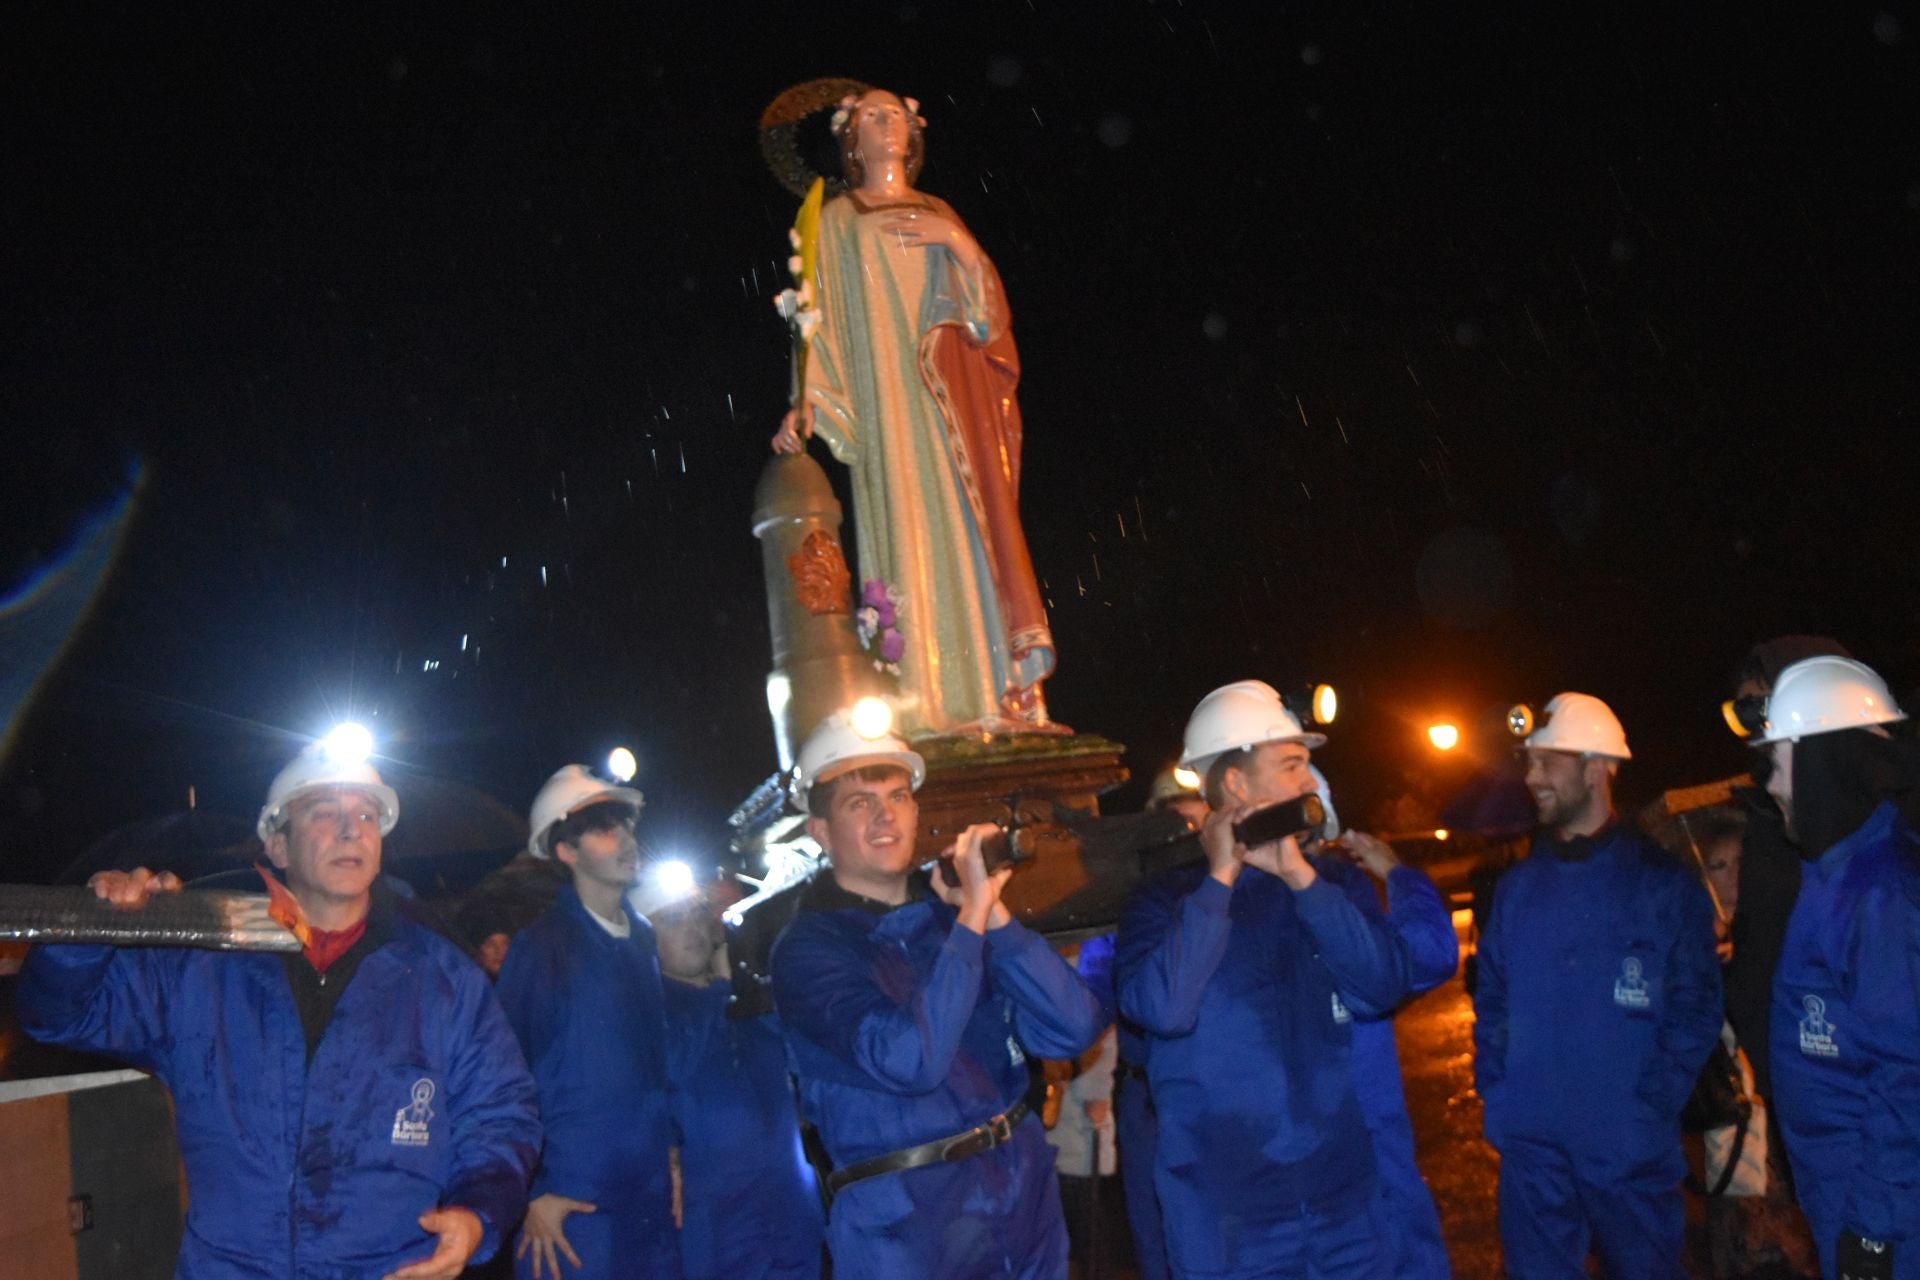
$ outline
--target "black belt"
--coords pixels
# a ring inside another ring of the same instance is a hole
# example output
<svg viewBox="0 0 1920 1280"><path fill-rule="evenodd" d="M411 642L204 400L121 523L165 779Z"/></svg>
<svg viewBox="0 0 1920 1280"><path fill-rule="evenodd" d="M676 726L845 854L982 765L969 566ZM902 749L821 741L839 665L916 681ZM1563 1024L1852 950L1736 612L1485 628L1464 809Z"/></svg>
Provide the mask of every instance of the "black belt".
<svg viewBox="0 0 1920 1280"><path fill-rule="evenodd" d="M962 1161L1010 1141L1015 1128L1029 1113L1029 1106L1024 1100L1004 1113L960 1133L864 1160L835 1171L827 1177L828 1194L837 1194L852 1183L883 1174L943 1162L952 1163Z"/></svg>

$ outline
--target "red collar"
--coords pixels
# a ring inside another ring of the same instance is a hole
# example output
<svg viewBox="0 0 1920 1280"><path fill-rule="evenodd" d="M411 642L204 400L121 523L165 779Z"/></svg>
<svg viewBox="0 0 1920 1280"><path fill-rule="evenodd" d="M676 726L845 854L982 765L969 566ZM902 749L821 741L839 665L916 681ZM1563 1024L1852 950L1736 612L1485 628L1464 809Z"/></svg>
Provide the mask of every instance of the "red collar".
<svg viewBox="0 0 1920 1280"><path fill-rule="evenodd" d="M310 926L310 939L302 952L317 973L324 975L331 966L366 934L367 920L364 915L361 920L343 930L329 931Z"/></svg>

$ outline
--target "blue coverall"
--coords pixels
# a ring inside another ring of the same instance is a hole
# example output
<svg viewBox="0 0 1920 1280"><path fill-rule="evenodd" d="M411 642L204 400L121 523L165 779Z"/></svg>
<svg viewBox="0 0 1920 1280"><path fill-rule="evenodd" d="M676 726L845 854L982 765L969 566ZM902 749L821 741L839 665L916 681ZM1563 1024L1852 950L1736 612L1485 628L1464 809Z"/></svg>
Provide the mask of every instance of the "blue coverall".
<svg viewBox="0 0 1920 1280"><path fill-rule="evenodd" d="M1452 1274L1436 1206L1416 1163L1413 1131L1406 1105L1391 1015L1357 1018L1352 1027L1352 1055L1356 1093L1369 1132L1378 1169L1378 1192L1372 1206L1376 1232L1389 1248L1390 1274L1398 1280L1444 1280ZM1386 880L1388 922L1407 949L1411 994L1425 993L1449 979L1458 968L1459 949L1449 908L1430 878L1413 867L1392 868ZM1362 871L1329 858L1314 858L1315 866L1360 890L1368 907L1376 903L1372 880Z"/></svg>
<svg viewBox="0 0 1920 1280"><path fill-rule="evenodd" d="M1558 856L1550 837L1537 835L1529 854L1501 878L1481 937L1475 1002L1476 1084L1484 1104L1484 1133L1502 1157L1498 1215L1508 1274L1530 1280L1582 1277L1590 1245L1611 1277L1636 1280L1680 1277L1683 1224L1679 1114L1720 1031L1722 1013L1711 904L1704 887L1680 863L1637 832L1615 824L1589 839L1571 841L1575 857Z"/></svg>
<svg viewBox="0 0 1920 1280"><path fill-rule="evenodd" d="M15 1003L24 1030L41 1040L122 1058L158 1076L169 1088L191 1196L175 1275L183 1280L329 1280L378 1276L432 1256L438 1242L416 1220L434 1206L459 1205L477 1212L485 1232L472 1261L490 1258L521 1215L540 1136L533 1081L482 972L451 944L410 921L395 920L388 940L364 956L341 994L312 1057L281 955L40 945L28 955Z"/></svg>
<svg viewBox="0 0 1920 1280"><path fill-rule="evenodd" d="M537 1081L547 1139L531 1194L556 1194L597 1205L597 1212L568 1214L561 1229L584 1265L582 1275L639 1280L680 1276L679 1249L671 1214L672 1193L669 1155L672 1138L663 995L652 926L625 906L631 935L617 939L592 918L572 886L565 885L550 910L513 938L496 990ZM531 1277L535 1250L517 1259L516 1276Z"/></svg>
<svg viewBox="0 0 1920 1280"><path fill-rule="evenodd" d="M1156 1122L1146 1082L1135 1073L1146 1069L1147 1039L1139 1027L1119 1014L1114 984L1115 936L1105 933L1082 942L1078 957L1078 971L1101 1004L1104 1018L1117 1024L1118 1060L1113 1100L1117 1145L1129 1225L1139 1280L1165 1280L1170 1275L1164 1231L1154 1176L1157 1146Z"/></svg>
<svg viewBox="0 0 1920 1280"><path fill-rule="evenodd" d="M1902 1280L1920 1277L1920 838L1904 824L1892 803L1883 803L1862 827L1806 865L1775 979L1771 1024L1773 1100L1795 1176L1795 1191L1814 1235L1824 1275L1835 1275L1835 1244L1842 1231L1893 1245L1894 1275Z"/></svg>
<svg viewBox="0 0 1920 1280"><path fill-rule="evenodd" d="M683 1193L682 1261L685 1280L817 1280L821 1270L824 1217L816 1177L803 1152L783 1041L775 1017L730 1018L726 1012L731 988L723 981L700 987L669 979L664 986L675 1126L678 1130Z"/></svg>
<svg viewBox="0 0 1920 1280"><path fill-rule="evenodd" d="M1354 1089L1350 1029L1353 1016L1385 1014L1404 998L1409 988L1406 950L1380 913L1370 916L1324 875L1299 893L1262 870L1247 866L1231 889L1212 879L1203 864L1169 870L1134 892L1121 922L1118 950L1120 1008L1149 1034L1148 1069L1159 1126L1158 1188L1173 1272L1183 1278L1282 1275L1375 1276L1384 1269L1368 1212L1377 1184L1371 1145Z"/></svg>
<svg viewBox="0 0 1920 1280"><path fill-rule="evenodd" d="M807 1118L815 1125L836 1168L963 1132L1019 1104L1028 1088L1027 1056L1075 1058L1104 1030L1097 1001L1050 945L1015 921L983 936L955 925L956 912L918 884L909 903L892 909L848 893L824 873L816 878L771 956L774 993ZM827 1234L836 1280L973 1280L986 1275L1056 1279L1067 1276L1068 1251L1053 1158L1037 1116L1020 1122L1009 1141L960 1162L932 1164L864 1179L842 1189L832 1203Z"/></svg>

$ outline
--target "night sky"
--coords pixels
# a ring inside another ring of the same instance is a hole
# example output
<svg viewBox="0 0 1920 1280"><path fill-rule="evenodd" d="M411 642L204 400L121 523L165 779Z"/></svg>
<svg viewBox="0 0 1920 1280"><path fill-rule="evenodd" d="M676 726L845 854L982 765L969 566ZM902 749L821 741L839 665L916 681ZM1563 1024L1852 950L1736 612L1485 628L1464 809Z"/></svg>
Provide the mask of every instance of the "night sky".
<svg viewBox="0 0 1920 1280"><path fill-rule="evenodd" d="M1630 796L1743 767L1715 708L1745 647L1781 630L1831 631L1907 690L1920 684L1913 434L1920 414L1920 13L1908 5L1660 6L1189 3L197 5L108 5L14 2L0 14L0 418L7 435L0 584L30 580L138 476L129 528L107 586L0 761L0 876L49 874L109 827L186 803L251 815L274 769L335 714L369 717L397 767L472 783L520 810L553 767L633 746L656 844L717 849L725 812L776 765L762 691L770 655L750 496L786 397L788 336L773 310L796 201L762 169L754 129L763 105L795 81L846 74L917 96L930 123L923 187L950 200L997 263L1012 298L1025 375L1024 515L1062 656L1048 696L1057 719L1129 743L1134 805L1201 693L1240 676L1339 684L1347 711L1324 758L1353 820L1432 769L1419 727L1575 687L1609 699L1634 743Z"/></svg>

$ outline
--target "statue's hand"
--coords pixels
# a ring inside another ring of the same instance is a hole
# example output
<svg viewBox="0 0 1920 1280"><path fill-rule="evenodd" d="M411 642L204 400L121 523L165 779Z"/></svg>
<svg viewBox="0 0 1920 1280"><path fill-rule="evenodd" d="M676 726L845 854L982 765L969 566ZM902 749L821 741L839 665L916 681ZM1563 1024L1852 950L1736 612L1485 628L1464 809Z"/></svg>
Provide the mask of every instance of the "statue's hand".
<svg viewBox="0 0 1920 1280"><path fill-rule="evenodd" d="M792 455L803 452L805 440L812 435L812 407L803 403L789 410L783 418L781 425L772 438L771 447L776 454Z"/></svg>
<svg viewBox="0 0 1920 1280"><path fill-rule="evenodd" d="M895 235L904 247L945 247L963 269L975 269L983 255L979 246L965 226L956 219L932 210L916 210L895 216L882 225L882 231Z"/></svg>

